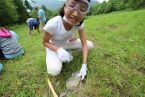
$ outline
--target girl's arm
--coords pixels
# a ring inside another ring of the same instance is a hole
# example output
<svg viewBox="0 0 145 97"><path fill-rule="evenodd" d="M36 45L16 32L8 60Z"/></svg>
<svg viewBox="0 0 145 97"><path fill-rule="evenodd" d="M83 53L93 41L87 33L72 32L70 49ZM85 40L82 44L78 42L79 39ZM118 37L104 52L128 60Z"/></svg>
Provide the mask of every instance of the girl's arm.
<svg viewBox="0 0 145 97"><path fill-rule="evenodd" d="M49 41L52 36L52 35L47 32L44 31L43 41L43 45L48 48L52 49L53 51L57 51L59 47L56 46L49 42Z"/></svg>
<svg viewBox="0 0 145 97"><path fill-rule="evenodd" d="M88 50L87 46L86 37L84 30L85 29L81 29L80 31L79 29L79 34L82 45L82 49L83 57L83 63L81 64L87 64L87 58Z"/></svg>
<svg viewBox="0 0 145 97"><path fill-rule="evenodd" d="M62 47L58 47L48 41L51 39L52 35L44 31L43 41L43 45L46 47L51 49L57 53L58 57L59 58L61 62L69 62L73 59L71 55L64 49ZM65 56L65 57L64 58L64 56Z"/></svg>

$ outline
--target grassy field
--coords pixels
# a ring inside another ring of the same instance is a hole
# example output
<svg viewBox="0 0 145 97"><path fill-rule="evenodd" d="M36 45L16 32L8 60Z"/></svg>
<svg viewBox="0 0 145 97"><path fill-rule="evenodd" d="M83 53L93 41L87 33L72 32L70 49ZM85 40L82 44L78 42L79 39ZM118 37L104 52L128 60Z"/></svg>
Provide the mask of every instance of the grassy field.
<svg viewBox="0 0 145 97"><path fill-rule="evenodd" d="M85 28L88 40L92 40L94 44L94 48L89 51L88 59L88 63L89 67L86 83L76 92L70 93L69 97L145 97L145 10L138 10L140 11L121 12L117 12L104 15L95 16L91 16L86 19L85 24ZM0 77L0 97L53 97L47 85L47 77L49 76L58 94L65 89L65 81L70 77L71 73L80 69L81 65L81 52L74 52L74 58L73 62L67 63L64 64L61 74L57 77L52 77L47 74L45 62L45 49L42 44L42 37L43 33L34 32L32 36L28 36L27 30L27 25L19 25L10 27L10 29L18 33L21 45L22 45L25 51L25 55L21 57L12 60L0 61L4 66L3 74Z"/></svg>

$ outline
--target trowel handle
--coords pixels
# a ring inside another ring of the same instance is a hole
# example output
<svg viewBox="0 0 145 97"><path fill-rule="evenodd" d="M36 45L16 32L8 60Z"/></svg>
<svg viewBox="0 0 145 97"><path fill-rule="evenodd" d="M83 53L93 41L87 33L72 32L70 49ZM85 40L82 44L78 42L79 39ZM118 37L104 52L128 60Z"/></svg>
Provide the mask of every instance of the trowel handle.
<svg viewBox="0 0 145 97"><path fill-rule="evenodd" d="M54 97L58 97L58 96L55 91L53 87L49 78L48 79L48 85Z"/></svg>

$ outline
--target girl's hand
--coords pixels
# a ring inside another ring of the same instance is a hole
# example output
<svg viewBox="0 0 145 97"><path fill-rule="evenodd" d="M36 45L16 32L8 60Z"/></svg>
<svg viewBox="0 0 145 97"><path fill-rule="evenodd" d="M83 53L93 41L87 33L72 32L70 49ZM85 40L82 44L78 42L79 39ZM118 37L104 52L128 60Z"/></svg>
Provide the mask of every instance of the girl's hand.
<svg viewBox="0 0 145 97"><path fill-rule="evenodd" d="M61 62L70 62L73 58L73 56L66 51L66 50L61 47L55 52L57 52L58 58L59 58Z"/></svg>
<svg viewBox="0 0 145 97"><path fill-rule="evenodd" d="M81 80L85 80L84 79L87 73L87 64L82 64L82 67L81 67L79 76L81 76Z"/></svg>

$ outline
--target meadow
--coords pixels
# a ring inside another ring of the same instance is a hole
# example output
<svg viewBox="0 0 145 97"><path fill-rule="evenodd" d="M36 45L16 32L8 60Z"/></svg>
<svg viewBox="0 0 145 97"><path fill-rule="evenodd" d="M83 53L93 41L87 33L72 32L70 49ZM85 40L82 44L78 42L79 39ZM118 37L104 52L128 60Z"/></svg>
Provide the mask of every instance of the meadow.
<svg viewBox="0 0 145 97"><path fill-rule="evenodd" d="M109 14L94 16L90 16L86 18L85 23L85 30L88 40L91 40L94 44L94 48L89 51L88 58L88 72L86 80L84 84L75 92L70 93L68 97L145 97L145 17L144 19L145 14L145 10L140 10L136 11L128 11L114 12ZM50 78L55 89L58 94L59 94L66 88L65 85L66 80L70 77L72 73L79 70L81 66L82 59L81 52L73 51L74 59L69 63L64 63L62 71L60 75L56 77L53 77L47 74L45 62L45 48L42 43L43 32L39 33L36 31L34 31L32 36L27 35L28 29L26 23L21 25L15 25L8 27L12 30L16 32L19 36L19 40L25 51L25 55L21 57L11 60L0 60L0 62L4 65L4 69L0 78L0 97L53 97L48 87L47 82L47 78Z"/></svg>

